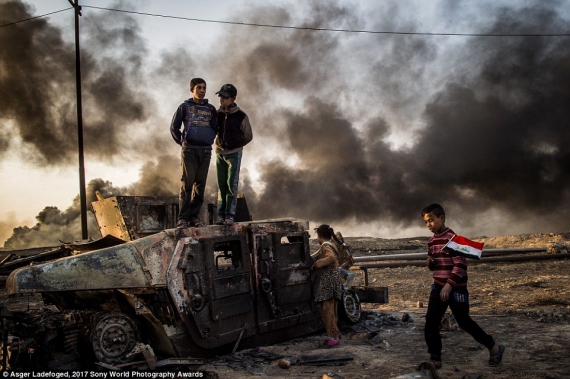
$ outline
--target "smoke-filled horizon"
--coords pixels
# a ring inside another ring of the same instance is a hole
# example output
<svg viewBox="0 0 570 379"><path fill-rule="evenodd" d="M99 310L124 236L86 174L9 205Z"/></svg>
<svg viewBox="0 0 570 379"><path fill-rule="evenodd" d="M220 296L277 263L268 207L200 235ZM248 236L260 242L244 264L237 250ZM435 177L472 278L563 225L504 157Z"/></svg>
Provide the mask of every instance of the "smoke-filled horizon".
<svg viewBox="0 0 570 379"><path fill-rule="evenodd" d="M214 42L209 55L194 56L191 46L164 49L152 64L147 59L149 52L137 18L120 13L86 12L82 19L82 47L86 165L90 159L112 163L127 156L140 167L139 181L117 189L102 174L90 182L89 196L94 196L94 188L110 194L162 196L178 194L179 152L168 131L169 118L184 97L160 96L170 88L186 88L191 76L203 76L208 82L208 99L217 106L215 93L220 85L231 81L239 89L237 102L252 119L254 141L245 148L240 187L256 219L291 216L298 219L330 223L355 235L398 236L421 227L420 210L435 201L447 208L449 226L471 235L567 230L569 226L570 181L569 130L566 124L570 114L570 37L444 37L372 35L300 30L269 30L252 27L224 26L228 37ZM1 160L15 154L39 166L65 166L76 160L74 56L74 47L62 38L62 32L43 18L0 29L0 84ZM420 31L423 22L402 5L381 5L365 9L336 1L323 6L315 1L303 5L301 11L267 4L235 13L235 18L244 22L329 28ZM558 1L538 1L514 8L501 4L476 10L477 18L449 1L442 1L432 10L442 29L461 26L471 33L547 34L565 32L569 16ZM76 200L69 210L55 212L49 205L38 215L34 233L24 229L15 230L11 240L25 246L24 233L30 237L50 228L48 213L72 220L77 216ZM0 4L0 24L31 17L31 9L19 0ZM207 196L215 197L215 166L210 167Z"/></svg>

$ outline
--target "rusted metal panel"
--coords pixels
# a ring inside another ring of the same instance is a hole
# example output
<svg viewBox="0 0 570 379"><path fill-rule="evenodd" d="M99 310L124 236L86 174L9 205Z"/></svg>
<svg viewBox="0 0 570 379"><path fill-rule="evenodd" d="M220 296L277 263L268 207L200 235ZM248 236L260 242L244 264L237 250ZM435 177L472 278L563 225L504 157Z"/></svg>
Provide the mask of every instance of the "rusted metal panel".
<svg viewBox="0 0 570 379"><path fill-rule="evenodd" d="M74 243L64 243L62 246L74 251L74 252L79 252L92 251L101 249L122 244L128 241L122 240L112 235L107 235L98 240L82 242Z"/></svg>
<svg viewBox="0 0 570 379"><path fill-rule="evenodd" d="M18 257L22 257L34 255L59 248L61 246L46 246L44 247L38 247L23 249L7 249L5 248L0 250L0 260L4 259L6 255L11 254Z"/></svg>
<svg viewBox="0 0 570 379"><path fill-rule="evenodd" d="M60 247L48 248L38 248L19 250L14 250L5 257L0 263L0 275L6 275L6 278L14 270L18 268L53 260L83 252L96 250L107 247L119 245L125 242L113 236L109 235L95 241L89 241L74 243L63 243Z"/></svg>
<svg viewBox="0 0 570 379"><path fill-rule="evenodd" d="M244 293L250 293L249 273L242 273L240 274L226 277L216 278L214 279L212 289L212 295L213 299L222 299L231 296L233 296Z"/></svg>
<svg viewBox="0 0 570 379"><path fill-rule="evenodd" d="M310 277L309 268L305 267L301 267L298 265L294 265L294 267L290 267L280 270L280 274L279 283L280 285L289 286L306 283L310 282Z"/></svg>
<svg viewBox="0 0 570 379"><path fill-rule="evenodd" d="M248 223L248 228L252 234L277 233L275 232L288 233L301 233L308 230L308 222L298 222L293 218L279 218L275 219L259 220Z"/></svg>
<svg viewBox="0 0 570 379"><path fill-rule="evenodd" d="M24 266L30 264L30 262L35 262L49 260L57 259L70 254L70 251L63 248L57 248L52 250L43 252L6 262L2 266L2 270L10 270Z"/></svg>
<svg viewBox="0 0 570 379"><path fill-rule="evenodd" d="M309 322L318 318L312 298L310 279L308 272L312 262L310 256L308 235L305 231L305 225L286 219L275 223L264 221L252 224L253 253L257 274L256 291L259 295L257 303L257 317L260 329L266 331L272 331Z"/></svg>
<svg viewBox="0 0 570 379"><path fill-rule="evenodd" d="M76 291L115 288L134 288L149 287L150 283L143 270L142 260L139 253L131 243L66 258L62 258L51 262L18 269L11 273L6 282L7 294L39 292Z"/></svg>
<svg viewBox="0 0 570 379"><path fill-rule="evenodd" d="M182 238L175 249L172 261L168 268L167 277L170 292L177 308L181 313L191 336L195 343L204 348L215 348L232 342L245 328L246 336L255 333L254 315L252 309L249 276L249 262L245 237L240 234L227 236L223 232L221 237L195 239L190 237ZM239 264L230 266L231 270L219 270L215 262L214 251L235 241L232 253L237 253L236 246L240 248ZM199 228L201 236L218 234L220 227Z"/></svg>
<svg viewBox="0 0 570 379"><path fill-rule="evenodd" d="M165 231L145 238L134 241L133 244L139 250L143 260L144 260L144 270L147 271L150 276L152 286L167 286L166 273L173 256L173 252L176 245L176 241L173 237L173 233Z"/></svg>
<svg viewBox="0 0 570 379"><path fill-rule="evenodd" d="M252 308L251 301L251 295L248 293L243 293L234 295L225 299L223 303L221 302L212 302L211 308L211 316L213 320L218 320L241 314L248 312L251 312ZM235 323L231 329L234 330L236 326Z"/></svg>
<svg viewBox="0 0 570 379"><path fill-rule="evenodd" d="M98 224L102 236L112 235L122 240L127 241L131 240L126 224L120 209L117 197L113 197L90 203Z"/></svg>
<svg viewBox="0 0 570 379"><path fill-rule="evenodd" d="M117 196L99 200L91 203L92 208L98 223L102 236L111 235L126 241L130 241L159 232L163 230L175 227L178 210L178 197L121 196Z"/></svg>

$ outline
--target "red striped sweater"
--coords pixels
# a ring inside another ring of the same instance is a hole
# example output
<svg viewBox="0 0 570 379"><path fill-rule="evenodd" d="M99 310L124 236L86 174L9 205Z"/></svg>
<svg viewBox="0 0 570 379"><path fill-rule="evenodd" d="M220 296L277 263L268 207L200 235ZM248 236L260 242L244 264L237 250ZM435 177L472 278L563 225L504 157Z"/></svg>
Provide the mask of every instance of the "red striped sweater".
<svg viewBox="0 0 570 379"><path fill-rule="evenodd" d="M433 277L435 285L444 286L447 282L454 287L466 287L468 279L467 274L467 262L465 258L460 256L453 257L447 252L442 250L445 245L455 234L450 228L446 228L442 233L433 235L428 242L428 255L433 258L434 262L429 267L433 272Z"/></svg>

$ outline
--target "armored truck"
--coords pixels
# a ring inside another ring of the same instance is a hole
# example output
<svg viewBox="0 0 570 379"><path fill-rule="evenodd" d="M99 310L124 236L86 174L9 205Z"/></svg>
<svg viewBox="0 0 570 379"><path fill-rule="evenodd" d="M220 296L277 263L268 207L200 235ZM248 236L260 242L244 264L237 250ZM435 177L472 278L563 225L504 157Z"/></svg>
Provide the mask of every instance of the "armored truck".
<svg viewBox="0 0 570 379"><path fill-rule="evenodd" d="M53 326L48 339L68 354L86 354L102 365L117 367L127 364L141 352L152 369L161 358L202 358L233 349L265 345L290 339L324 329L312 295L311 266L312 262L308 228L308 223L288 218L254 221L242 221L229 226L210 225L196 228L167 229L125 242L118 238L110 239L109 246L14 270L5 282L8 295L40 293L45 304L54 306L59 313L48 317ZM357 294L346 284L340 313L353 323L360 318L360 303ZM374 302L388 302L385 288L380 297L376 296ZM18 330L11 332L11 338L17 338Z"/></svg>

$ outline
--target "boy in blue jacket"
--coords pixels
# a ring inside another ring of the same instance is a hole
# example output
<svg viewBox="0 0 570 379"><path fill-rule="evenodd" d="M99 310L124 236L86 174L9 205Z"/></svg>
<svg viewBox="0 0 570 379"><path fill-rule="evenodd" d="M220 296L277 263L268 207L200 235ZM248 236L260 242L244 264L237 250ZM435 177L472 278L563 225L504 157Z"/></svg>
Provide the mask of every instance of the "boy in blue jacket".
<svg viewBox="0 0 570 379"><path fill-rule="evenodd" d="M171 134L175 142L181 146L182 183L179 198L179 210L177 228L184 228L190 226L197 227L204 226L198 216L204 201L204 192L211 158L212 146L217 133L217 109L205 99L206 89L206 81L201 78L193 78L190 82L190 90L193 97L180 104L173 117L170 128ZM182 132L180 129L183 124Z"/></svg>

